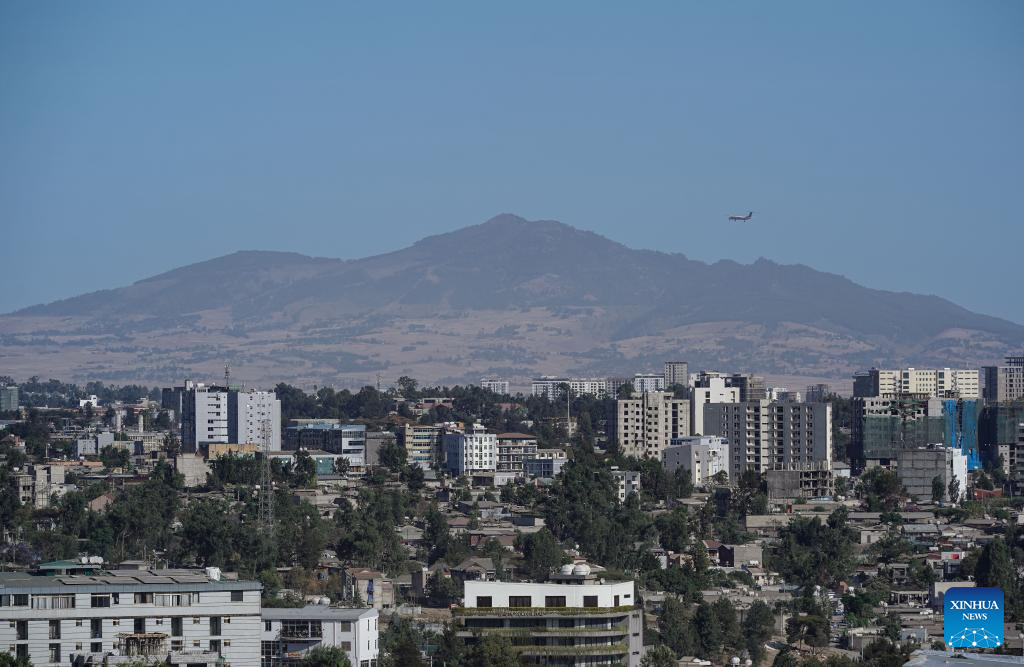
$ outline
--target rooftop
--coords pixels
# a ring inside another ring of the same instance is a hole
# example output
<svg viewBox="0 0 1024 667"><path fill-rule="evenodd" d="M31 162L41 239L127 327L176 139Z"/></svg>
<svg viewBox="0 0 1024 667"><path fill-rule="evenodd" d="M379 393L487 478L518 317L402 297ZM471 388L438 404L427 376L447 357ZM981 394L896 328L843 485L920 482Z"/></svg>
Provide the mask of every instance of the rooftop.
<svg viewBox="0 0 1024 667"><path fill-rule="evenodd" d="M99 570L91 574L61 574L49 576L45 573L9 572L0 573L0 589L29 593L61 593L65 594L103 592L131 592L135 591L158 592L178 592L228 590L261 590L262 586L259 582L216 579L211 579L204 570L176 569L155 570L120 569L116 570ZM58 565L60 561L49 565Z"/></svg>
<svg viewBox="0 0 1024 667"><path fill-rule="evenodd" d="M351 608L331 607L323 605L308 605L301 608L263 608L261 615L264 620L320 620L353 621L368 615L376 615L376 610L369 608Z"/></svg>

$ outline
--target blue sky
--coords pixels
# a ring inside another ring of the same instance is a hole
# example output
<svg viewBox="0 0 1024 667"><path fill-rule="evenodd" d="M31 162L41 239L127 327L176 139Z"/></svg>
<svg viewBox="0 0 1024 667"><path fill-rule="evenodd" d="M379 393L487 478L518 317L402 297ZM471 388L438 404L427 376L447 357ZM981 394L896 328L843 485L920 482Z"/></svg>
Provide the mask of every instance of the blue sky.
<svg viewBox="0 0 1024 667"><path fill-rule="evenodd" d="M836 272L873 287L938 294L976 310L1024 322L1020 269L1024 235L1020 202L1024 186L1024 2L984 2L344 3L336 2L48 3L0 2L0 259L5 277L0 312L130 282L168 269L242 249L275 249L348 259L393 250L429 235L476 223L502 212L559 220L637 247L679 252L701 260L766 258ZM728 225L726 214L757 210L754 225Z"/></svg>

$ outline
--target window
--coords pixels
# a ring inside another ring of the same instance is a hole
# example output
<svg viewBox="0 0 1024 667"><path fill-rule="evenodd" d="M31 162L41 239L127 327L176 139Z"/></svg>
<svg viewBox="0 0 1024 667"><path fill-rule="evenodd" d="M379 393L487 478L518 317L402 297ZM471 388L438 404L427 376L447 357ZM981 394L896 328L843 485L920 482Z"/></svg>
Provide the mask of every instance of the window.
<svg viewBox="0 0 1024 667"><path fill-rule="evenodd" d="M478 596L476 600L476 606L479 608L492 608L492 600L491 596Z"/></svg>
<svg viewBox="0 0 1024 667"><path fill-rule="evenodd" d="M49 620L49 639L61 639L61 620Z"/></svg>
<svg viewBox="0 0 1024 667"><path fill-rule="evenodd" d="M183 625L181 617L172 617L171 622L171 635L179 637L183 635Z"/></svg>
<svg viewBox="0 0 1024 667"><path fill-rule="evenodd" d="M110 607L111 600L109 595L95 594L91 594L91 607L95 608L100 607Z"/></svg>
<svg viewBox="0 0 1024 667"><path fill-rule="evenodd" d="M340 631L348 633L352 631L352 626L351 622L345 621L340 623Z"/></svg>
<svg viewBox="0 0 1024 667"><path fill-rule="evenodd" d="M268 621L264 621L264 629L267 633L268 632L272 631L272 622ZM343 626L345 625L344 623ZM343 629L344 631L344 626Z"/></svg>
<svg viewBox="0 0 1024 667"><path fill-rule="evenodd" d="M598 605L598 596L594 595L595 596L584 596L583 601L583 606L586 608L596 608Z"/></svg>
<svg viewBox="0 0 1024 667"><path fill-rule="evenodd" d="M103 619L90 619L90 637L93 639L98 639L103 637Z"/></svg>
<svg viewBox="0 0 1024 667"><path fill-rule="evenodd" d="M133 629L134 633L138 634L146 632L146 618L134 618L134 625Z"/></svg>
<svg viewBox="0 0 1024 667"><path fill-rule="evenodd" d="M238 590L240 591L231 591L231 602L239 602L243 601L243 593L245 592Z"/></svg>
<svg viewBox="0 0 1024 667"><path fill-rule="evenodd" d="M61 651L60 644L49 644L49 662L56 663L60 662Z"/></svg>
<svg viewBox="0 0 1024 667"><path fill-rule="evenodd" d="M209 642L209 650L220 655L221 649L221 640L212 640L212 638Z"/></svg>
<svg viewBox="0 0 1024 667"><path fill-rule="evenodd" d="M158 606L190 606L190 596L187 594L156 594L153 599L153 602Z"/></svg>
<svg viewBox="0 0 1024 667"><path fill-rule="evenodd" d="M16 641L24 641L28 639L28 625L27 621L16 621Z"/></svg>
<svg viewBox="0 0 1024 667"><path fill-rule="evenodd" d="M154 600L153 593L134 593L134 600L135 604L152 604Z"/></svg>
<svg viewBox="0 0 1024 667"><path fill-rule="evenodd" d="M24 644L17 645L15 650L16 654L16 658L28 659L28 645Z"/></svg>
<svg viewBox="0 0 1024 667"><path fill-rule="evenodd" d="M530 608L532 603L531 596L509 596L508 606L512 608Z"/></svg>
<svg viewBox="0 0 1024 667"><path fill-rule="evenodd" d="M171 651L182 651L184 648L182 640L171 640Z"/></svg>
<svg viewBox="0 0 1024 667"><path fill-rule="evenodd" d="M90 644L90 652L95 653L103 653L102 642L94 642Z"/></svg>
<svg viewBox="0 0 1024 667"><path fill-rule="evenodd" d="M13 601L11 606L29 606L29 598L28 594L14 594L11 596Z"/></svg>
<svg viewBox="0 0 1024 667"><path fill-rule="evenodd" d="M341 648L345 651L347 652L351 651L351 642L349 641L343 641L341 644Z"/></svg>
<svg viewBox="0 0 1024 667"><path fill-rule="evenodd" d="M215 636L222 635L221 628L221 617L209 617L209 634Z"/></svg>
<svg viewBox="0 0 1024 667"><path fill-rule="evenodd" d="M41 595L37 596L33 596L31 600L33 609L67 609L75 607L75 599L74 595Z"/></svg>
<svg viewBox="0 0 1024 667"><path fill-rule="evenodd" d="M545 607L566 607L566 600L565 596L545 596Z"/></svg>

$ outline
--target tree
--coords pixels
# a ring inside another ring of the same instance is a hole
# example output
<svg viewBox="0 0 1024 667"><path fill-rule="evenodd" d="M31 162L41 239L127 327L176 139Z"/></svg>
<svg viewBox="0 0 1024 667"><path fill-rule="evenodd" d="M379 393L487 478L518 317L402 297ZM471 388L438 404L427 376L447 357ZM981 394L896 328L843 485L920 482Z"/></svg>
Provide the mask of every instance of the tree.
<svg viewBox="0 0 1024 667"><path fill-rule="evenodd" d="M309 650L299 662L300 667L351 667L350 661L346 652L341 647L320 645Z"/></svg>
<svg viewBox="0 0 1024 667"><path fill-rule="evenodd" d="M1016 593L1018 584L1016 577L1016 570L1011 551L1005 540L997 537L983 548L975 567L975 578L979 587L994 587L999 588L1004 592L1006 609L1011 611L1015 610L1017 599Z"/></svg>
<svg viewBox="0 0 1024 667"><path fill-rule="evenodd" d="M382 447L379 454L381 464L394 473L398 473L406 463L407 457L407 453L404 447L398 444L396 440L388 440Z"/></svg>
<svg viewBox="0 0 1024 667"><path fill-rule="evenodd" d="M931 497L933 502L938 503L943 500L946 492L946 488L940 475L933 476L931 483Z"/></svg>
<svg viewBox="0 0 1024 667"><path fill-rule="evenodd" d="M418 381L408 376L402 376L398 378L397 382L399 390L403 398L407 399L415 398L418 385Z"/></svg>
<svg viewBox="0 0 1024 667"><path fill-rule="evenodd" d="M828 645L830 628L828 620L825 616L817 614L805 614L789 618L786 623L786 633L787 641L791 643L795 642L804 644L812 648L812 655L815 648L823 647Z"/></svg>
<svg viewBox="0 0 1024 667"><path fill-rule="evenodd" d="M470 649L466 663L468 667L521 667L508 636L486 635Z"/></svg>
<svg viewBox="0 0 1024 667"><path fill-rule="evenodd" d="M711 605L702 601L698 606L695 614L693 624L700 642L700 650L697 654L700 658L709 659L718 654L723 645L723 629L719 624Z"/></svg>
<svg viewBox="0 0 1024 667"><path fill-rule="evenodd" d="M949 499L952 504L956 504L958 502L960 495L960 484L958 479L954 474L950 480L948 487Z"/></svg>
<svg viewBox="0 0 1024 667"><path fill-rule="evenodd" d="M436 572L429 577L427 588L427 597L432 607L448 607L460 596L460 590L458 584L451 577L445 576L440 572Z"/></svg>
<svg viewBox="0 0 1024 667"><path fill-rule="evenodd" d="M130 456L127 449L118 447L111 445L106 445L101 451L100 458L105 467L109 469L118 468L127 468L130 461Z"/></svg>
<svg viewBox="0 0 1024 667"><path fill-rule="evenodd" d="M295 455L292 473L294 484L300 488L309 488L315 486L316 482L316 463L307 451L303 450L298 450Z"/></svg>
<svg viewBox="0 0 1024 667"><path fill-rule="evenodd" d="M346 457L342 456L334 460L333 468L335 473L342 476L346 476L349 470L350 466L349 460Z"/></svg>
<svg viewBox="0 0 1024 667"><path fill-rule="evenodd" d="M0 667L32 667L32 662L26 657L16 658L9 653L3 652L5 653L0 653Z"/></svg>
<svg viewBox="0 0 1024 667"><path fill-rule="evenodd" d="M523 568L528 576L536 580L543 580L547 578L551 569L560 565L568 559L552 533L547 528L543 528L535 533L519 536L517 540L523 554Z"/></svg>
<svg viewBox="0 0 1024 667"><path fill-rule="evenodd" d="M670 647L664 645L659 645L648 649L640 663L641 667L677 667L678 663L677 657Z"/></svg>
<svg viewBox="0 0 1024 667"><path fill-rule="evenodd" d="M627 399L631 398L634 392L634 387L632 382L624 382L616 391L616 399Z"/></svg>
<svg viewBox="0 0 1024 667"><path fill-rule="evenodd" d="M686 606L673 596L667 596L664 602L662 614L658 617L658 627L662 642L671 648L676 655L694 655L699 651L701 641L686 611Z"/></svg>
<svg viewBox="0 0 1024 667"><path fill-rule="evenodd" d="M425 474L422 468L417 465L405 465L402 470L402 478L410 491L417 492L423 489L425 485Z"/></svg>
<svg viewBox="0 0 1024 667"><path fill-rule="evenodd" d="M770 607L764 601L756 600L751 606L744 619L742 626L748 652L755 664L759 662L765 651L765 644L772 638L775 622L774 615Z"/></svg>

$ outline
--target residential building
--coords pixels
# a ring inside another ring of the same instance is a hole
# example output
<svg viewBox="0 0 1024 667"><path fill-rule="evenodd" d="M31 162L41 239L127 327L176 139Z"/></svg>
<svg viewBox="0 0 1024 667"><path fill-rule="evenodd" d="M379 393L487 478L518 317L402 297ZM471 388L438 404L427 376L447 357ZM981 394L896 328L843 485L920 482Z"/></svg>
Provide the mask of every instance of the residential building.
<svg viewBox="0 0 1024 667"><path fill-rule="evenodd" d="M407 455L407 462L411 465L415 465L425 469L431 468L437 459L437 453L440 452L443 430L440 426L429 425L407 424L402 429L402 443Z"/></svg>
<svg viewBox="0 0 1024 667"><path fill-rule="evenodd" d="M672 439L671 445L663 451L663 466L667 472L674 474L677 469L681 467L687 470L695 487L707 484L714 476L723 471L728 475L730 463L728 440L714 436L688 436Z"/></svg>
<svg viewBox="0 0 1024 667"><path fill-rule="evenodd" d="M555 448L549 449L537 449L532 456L524 460L524 474L528 477L537 477L547 479L552 479L560 473L568 459L566 450Z"/></svg>
<svg viewBox="0 0 1024 667"><path fill-rule="evenodd" d="M831 404L825 403L812 404L761 400L736 403L705 404L705 434L720 436L728 440L730 460L729 476L732 481L738 480L744 470L753 470L760 473L769 470L797 470L832 458L832 443Z"/></svg>
<svg viewBox="0 0 1024 667"><path fill-rule="evenodd" d="M116 664L133 660L161 661L174 666L259 665L260 582L223 579L218 568L203 570L103 570L100 564L88 562L66 561L44 564L35 572L0 572L0 648L41 667L71 664Z"/></svg>
<svg viewBox="0 0 1024 667"><path fill-rule="evenodd" d="M349 600L360 599L371 608L378 609L388 609L394 607L396 602L393 582L386 577L382 572L367 568L351 567L342 570L342 586L346 596Z"/></svg>
<svg viewBox="0 0 1024 667"><path fill-rule="evenodd" d="M263 425L265 421L269 428L270 449L276 451L281 449L280 402L272 392L230 389L188 382L181 392L181 437L183 451L196 453L211 443L241 443L250 442L263 443Z"/></svg>
<svg viewBox="0 0 1024 667"><path fill-rule="evenodd" d="M1024 356L1006 356L1004 365L984 367L985 382L984 389L984 397L987 401L1001 403L1019 400L1024 397Z"/></svg>
<svg viewBox="0 0 1024 667"><path fill-rule="evenodd" d="M825 402L833 393L831 387L829 384L820 383L818 384L807 385L804 394L804 401L810 403Z"/></svg>
<svg viewBox="0 0 1024 667"><path fill-rule="evenodd" d="M463 433L445 433L443 437L443 444L446 456L446 468L452 475L457 476L479 472L496 472L497 458L497 438L495 434L485 432L482 425L477 425Z"/></svg>
<svg viewBox="0 0 1024 667"><path fill-rule="evenodd" d="M537 441L536 436L522 433L505 433L497 435L497 459L495 471L500 472L509 472L516 473L521 476L524 472L524 461L533 457L537 451Z"/></svg>
<svg viewBox="0 0 1024 667"><path fill-rule="evenodd" d="M353 667L376 667L379 654L378 610L374 608L341 608L322 605L309 605L301 608L263 608L262 613L261 654L260 667L283 667L297 663L312 649L318 647L337 647L346 652Z"/></svg>
<svg viewBox="0 0 1024 667"><path fill-rule="evenodd" d="M735 373L725 377L726 386L739 388L740 402L761 400L765 400L767 397L765 381L763 377L749 374Z"/></svg>
<svg viewBox="0 0 1024 667"><path fill-rule="evenodd" d="M604 378L584 378L552 377L546 376L533 379L531 386L531 394L535 396L543 396L551 400L565 399L563 386L568 385L571 395L591 395L600 397L608 395L608 381Z"/></svg>
<svg viewBox="0 0 1024 667"><path fill-rule="evenodd" d="M594 575L587 564L565 566L546 583L477 581L465 581L463 606L452 609L458 636L471 644L492 633L506 636L512 632L518 637L512 649L519 659L528 664L553 664L583 667L620 665L639 666L643 652L643 618L634 598L634 581L605 583Z"/></svg>
<svg viewBox="0 0 1024 667"><path fill-rule="evenodd" d="M281 449L281 404L275 392L247 389L235 390L228 391L228 442L264 442L264 424L269 431L271 451Z"/></svg>
<svg viewBox="0 0 1024 667"><path fill-rule="evenodd" d="M704 424L704 405L712 403L739 403L739 388L726 386L725 379L720 377L707 377L701 384L690 390L690 416L691 434L696 435L703 435L705 431Z"/></svg>
<svg viewBox="0 0 1024 667"><path fill-rule="evenodd" d="M664 391L666 387L664 375L637 373L632 380L633 389L635 393L641 393L653 391Z"/></svg>
<svg viewBox="0 0 1024 667"><path fill-rule="evenodd" d="M743 544L731 545L721 544L718 550L718 557L719 565L723 567L740 567L752 565L756 566L764 563L762 545L756 544Z"/></svg>
<svg viewBox="0 0 1024 667"><path fill-rule="evenodd" d="M862 398L880 397L891 398L900 395L921 395L934 398L951 398L980 399L979 371L963 369L919 369L911 368L891 370L874 368L854 375L854 396Z"/></svg>
<svg viewBox="0 0 1024 667"><path fill-rule="evenodd" d="M657 391L637 394L630 398L617 400L615 432L620 451L627 456L646 457L661 460L663 450L669 445L672 439L690 435L690 401L686 399L676 399L671 392Z"/></svg>
<svg viewBox="0 0 1024 667"><path fill-rule="evenodd" d="M670 388L675 385L680 385L686 387L690 387L690 382L688 366L688 362L684 361L670 361L664 363L664 380L666 388Z"/></svg>
<svg viewBox="0 0 1024 667"><path fill-rule="evenodd" d="M967 459L962 452L941 445L937 446L899 450L897 458L897 476L910 497L923 502L931 501L933 497L933 481L936 477L941 481L943 490L942 501L950 501L948 486L954 477L958 480L959 488L958 502L964 498L967 485Z"/></svg>
<svg viewBox="0 0 1024 667"><path fill-rule="evenodd" d="M627 497L632 493L640 494L641 488L641 475L639 471L632 471L620 470L616 467L611 467L611 474L616 486L617 497L620 502L624 502Z"/></svg>
<svg viewBox="0 0 1024 667"><path fill-rule="evenodd" d="M323 451L342 455L349 461L349 465L355 468L363 468L366 464L366 441L367 437L366 426L362 424L343 424L338 420L294 420L285 430L285 446L287 450L307 449Z"/></svg>
<svg viewBox="0 0 1024 667"><path fill-rule="evenodd" d="M500 395L510 395L510 381L490 378L485 378L480 380L480 387L484 389Z"/></svg>
<svg viewBox="0 0 1024 667"><path fill-rule="evenodd" d="M19 409L19 389L17 385L7 385L0 388L0 412L12 412Z"/></svg>
<svg viewBox="0 0 1024 667"><path fill-rule="evenodd" d="M786 402L803 402L801 391L791 390L785 387L770 387L766 392L766 398L771 401Z"/></svg>

